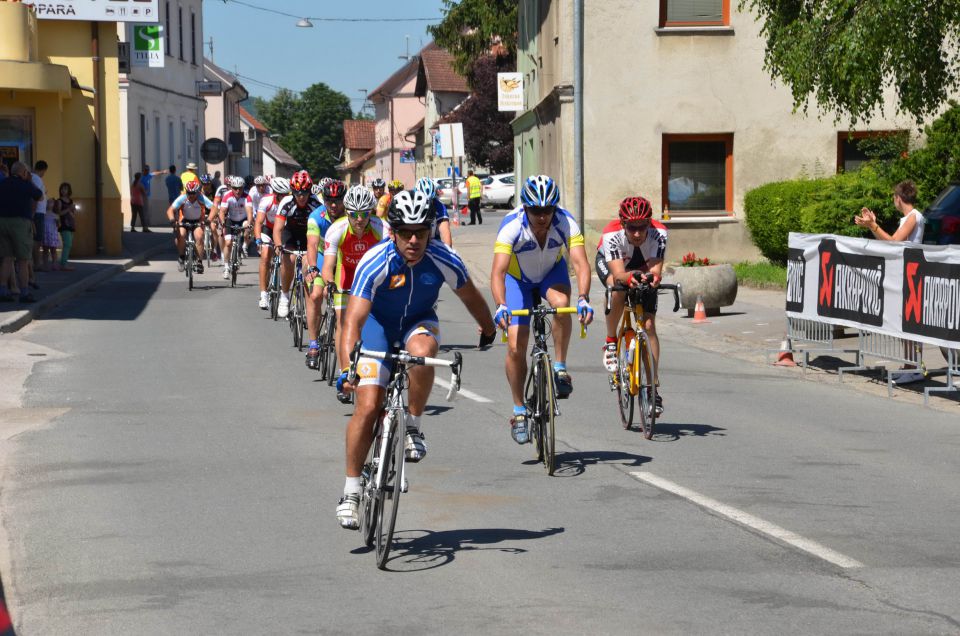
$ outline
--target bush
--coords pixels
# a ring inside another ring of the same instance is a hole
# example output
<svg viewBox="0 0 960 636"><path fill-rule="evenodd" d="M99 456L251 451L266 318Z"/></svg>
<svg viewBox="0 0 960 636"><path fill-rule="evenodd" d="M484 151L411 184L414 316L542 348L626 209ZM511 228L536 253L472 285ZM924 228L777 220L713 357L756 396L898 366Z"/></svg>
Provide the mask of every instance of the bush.
<svg viewBox="0 0 960 636"><path fill-rule="evenodd" d="M868 207L876 213L879 224L886 228L895 227L900 215L893 206L891 194L893 186L882 178L874 165L868 164L855 172L839 174L829 178L820 180L816 189L811 195L811 200L799 210L802 232L821 234L832 234L852 236L871 236L868 232L854 224L853 217L860 212L862 207Z"/></svg>
<svg viewBox="0 0 960 636"><path fill-rule="evenodd" d="M924 146L914 151L904 158L880 169L883 176L892 186L902 180L911 179L916 183L918 191L917 208L922 210L928 204L952 181L960 181L960 104L951 100L949 109L936 120L924 129L926 141Z"/></svg>
<svg viewBox="0 0 960 636"><path fill-rule="evenodd" d="M770 183L750 191L745 195L744 206L746 222L754 243L763 255L773 263L785 263L787 256L788 233L804 231L801 222L800 209L812 202L812 197L822 186L823 179L801 179L799 180Z"/></svg>

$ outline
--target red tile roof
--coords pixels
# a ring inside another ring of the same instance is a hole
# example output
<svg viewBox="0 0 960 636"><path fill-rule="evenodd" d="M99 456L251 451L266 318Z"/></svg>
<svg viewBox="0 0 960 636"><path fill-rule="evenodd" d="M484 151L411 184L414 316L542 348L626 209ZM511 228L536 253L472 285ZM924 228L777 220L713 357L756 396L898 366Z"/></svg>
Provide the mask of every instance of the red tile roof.
<svg viewBox="0 0 960 636"><path fill-rule="evenodd" d="M343 129L344 147L351 149L360 149L364 150L374 148L375 144L375 122L371 120L343 120Z"/></svg>
<svg viewBox="0 0 960 636"><path fill-rule="evenodd" d="M374 150L372 149L356 159L348 163L341 164L337 166L337 169L344 172L360 168L363 164L374 156Z"/></svg>
<svg viewBox="0 0 960 636"><path fill-rule="evenodd" d="M239 113L241 117L257 130L265 133L268 132L268 128L258 120L251 115L243 106L239 106Z"/></svg>
<svg viewBox="0 0 960 636"><path fill-rule="evenodd" d="M443 49L432 47L426 47L421 53L416 92L418 95L425 94L425 88L435 92L446 92L469 93L469 88L464 77L458 74L452 67L452 55Z"/></svg>

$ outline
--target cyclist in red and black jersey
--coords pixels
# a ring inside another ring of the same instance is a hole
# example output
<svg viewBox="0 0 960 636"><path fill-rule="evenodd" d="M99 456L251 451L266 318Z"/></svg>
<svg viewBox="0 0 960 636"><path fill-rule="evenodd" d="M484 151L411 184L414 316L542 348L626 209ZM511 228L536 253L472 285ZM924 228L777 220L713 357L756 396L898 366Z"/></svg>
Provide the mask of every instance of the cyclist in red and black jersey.
<svg viewBox="0 0 960 636"><path fill-rule="evenodd" d="M281 254L281 248L299 251L306 251L307 241L307 219L318 205L311 192L313 183L307 171L300 171L291 178L290 183L291 197L284 199L278 208L274 222L273 237L276 252ZM281 259L281 283L282 291L278 308L278 316L284 318L289 312L289 295L294 275L295 258L291 255Z"/></svg>

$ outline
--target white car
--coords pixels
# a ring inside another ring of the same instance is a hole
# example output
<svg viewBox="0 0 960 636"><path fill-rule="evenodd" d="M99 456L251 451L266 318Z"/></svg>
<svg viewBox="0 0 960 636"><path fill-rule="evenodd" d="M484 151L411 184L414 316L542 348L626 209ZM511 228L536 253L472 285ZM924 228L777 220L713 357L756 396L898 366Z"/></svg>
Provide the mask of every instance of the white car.
<svg viewBox="0 0 960 636"><path fill-rule="evenodd" d="M492 175L482 180L482 204L492 206L505 206L510 208L514 207L515 195L516 190L515 181L515 176L513 172L501 174Z"/></svg>

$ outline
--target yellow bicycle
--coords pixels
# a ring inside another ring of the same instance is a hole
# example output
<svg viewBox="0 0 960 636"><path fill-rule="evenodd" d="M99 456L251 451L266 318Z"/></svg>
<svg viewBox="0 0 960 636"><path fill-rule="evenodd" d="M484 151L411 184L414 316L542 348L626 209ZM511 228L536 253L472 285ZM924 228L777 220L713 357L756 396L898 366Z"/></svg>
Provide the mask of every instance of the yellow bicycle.
<svg viewBox="0 0 960 636"><path fill-rule="evenodd" d="M606 314L611 310L611 292L626 291L625 305L617 332L616 371L610 374L610 387L617 392L619 412L624 429L630 429L633 423L635 399L639 404L639 421L642 433L646 439L651 439L654 433L656 418L655 398L658 384L658 380L648 335L643 327L643 313L642 298L649 286L644 283L634 288L618 284L606 290ZM675 303L673 311L678 311L680 307L680 285L662 284L657 289L673 291Z"/></svg>

